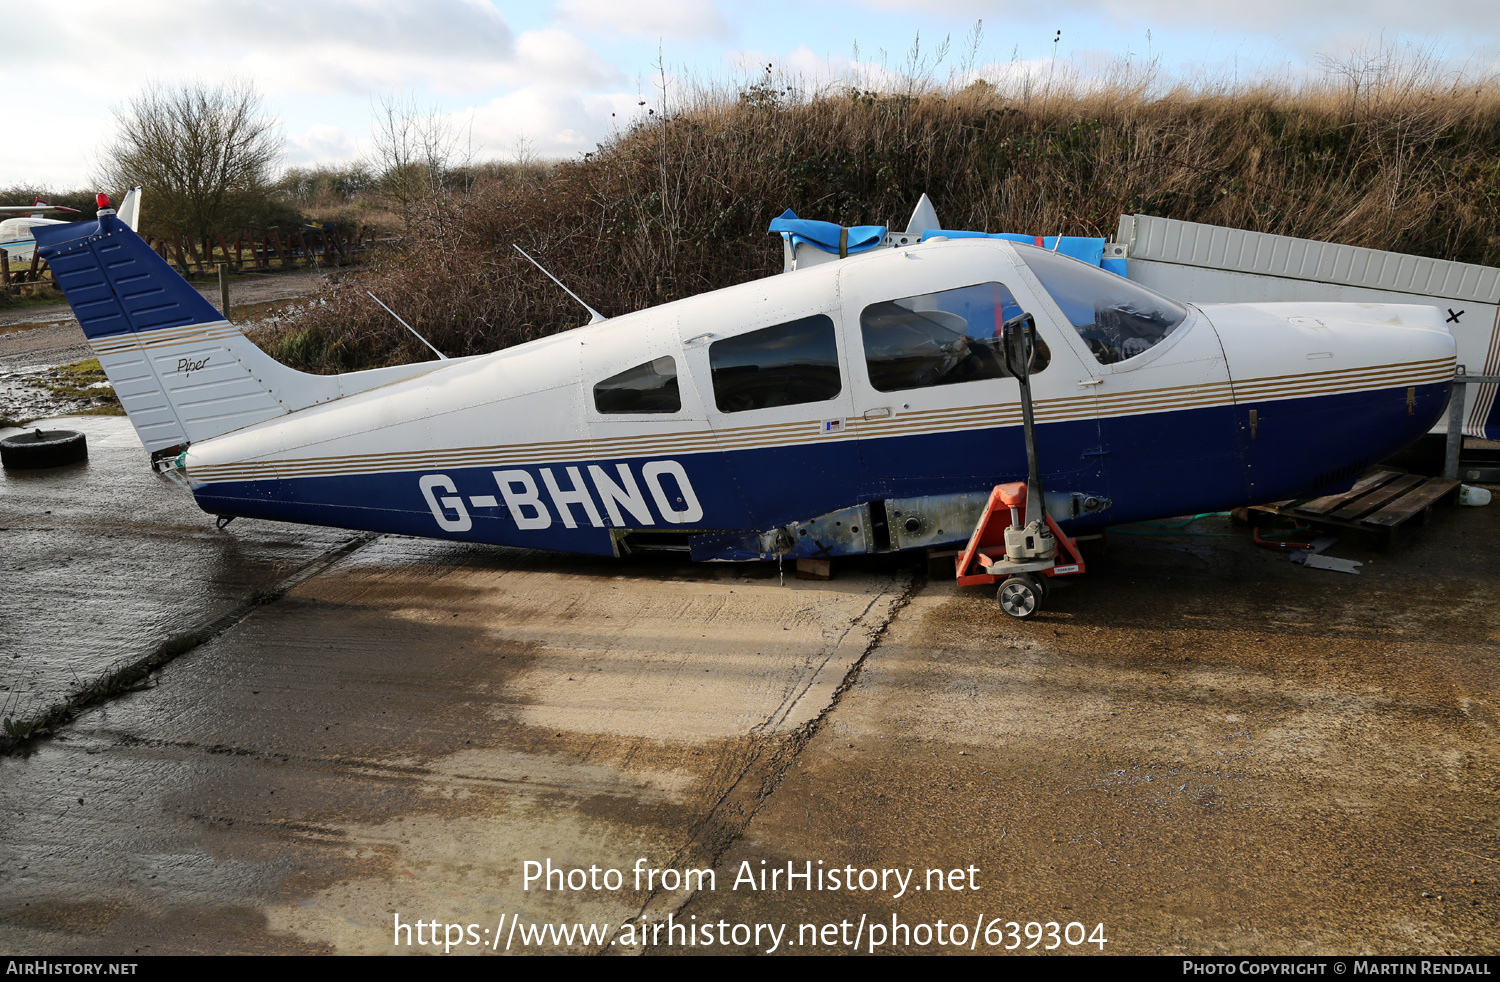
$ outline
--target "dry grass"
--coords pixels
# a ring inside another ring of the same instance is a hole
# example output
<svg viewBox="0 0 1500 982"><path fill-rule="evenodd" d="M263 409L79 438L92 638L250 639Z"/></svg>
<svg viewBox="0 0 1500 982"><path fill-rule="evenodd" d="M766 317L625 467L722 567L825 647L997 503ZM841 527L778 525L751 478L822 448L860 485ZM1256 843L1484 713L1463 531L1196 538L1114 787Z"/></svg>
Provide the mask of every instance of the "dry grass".
<svg viewBox="0 0 1500 982"><path fill-rule="evenodd" d="M467 190L433 189L405 240L366 273L334 289L325 305L260 341L277 357L313 371L338 371L424 357L426 352L364 294L372 290L451 356L489 351L584 322L584 312L509 248L518 242L603 313L617 314L774 273L780 268L780 242L765 232L768 220L789 206L806 218L901 227L920 193L930 193L947 227L1106 236L1122 213L1142 213L1484 264L1500 265L1500 84L1441 75L1428 65L1337 66L1315 83L1160 87L1148 76L1092 84L1028 78L1004 88L985 82L884 94L855 88L808 97L768 79L737 92L701 92L671 114L658 114L583 159L543 168L498 168Z"/></svg>

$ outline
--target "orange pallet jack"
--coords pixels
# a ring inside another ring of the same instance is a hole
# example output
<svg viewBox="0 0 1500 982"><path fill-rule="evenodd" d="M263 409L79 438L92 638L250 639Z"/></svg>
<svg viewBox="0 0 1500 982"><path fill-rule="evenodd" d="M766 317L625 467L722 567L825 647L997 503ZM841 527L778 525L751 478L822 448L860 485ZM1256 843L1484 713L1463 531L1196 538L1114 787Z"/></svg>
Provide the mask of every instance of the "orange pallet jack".
<svg viewBox="0 0 1500 982"><path fill-rule="evenodd" d="M1060 530L1052 518L1044 512L1045 526L1035 527L1036 523L1022 524L1028 497L1027 483L1017 482L995 486L966 548L956 558L957 583L961 586L986 585L1000 581L997 599L1002 610L1011 616L1024 619L1034 615L1050 594L1049 577L1085 573L1086 567L1075 541ZM1057 549L1059 543L1072 561L1059 564ZM1019 558L1009 558L1013 550Z"/></svg>
<svg viewBox="0 0 1500 982"><path fill-rule="evenodd" d="M1047 599L1050 577L1082 573L1087 570L1075 540L1063 533L1045 509L1036 445L1034 415L1028 378L1036 349L1035 325L1029 313L1008 320L1002 327L1002 350L1008 370L1019 382L1028 466L1028 481L995 485L965 549L956 557L956 575L959 586L984 585L1000 581L997 600L1005 614L1023 619L1032 617ZM1072 559L1071 563L1058 563L1058 543Z"/></svg>

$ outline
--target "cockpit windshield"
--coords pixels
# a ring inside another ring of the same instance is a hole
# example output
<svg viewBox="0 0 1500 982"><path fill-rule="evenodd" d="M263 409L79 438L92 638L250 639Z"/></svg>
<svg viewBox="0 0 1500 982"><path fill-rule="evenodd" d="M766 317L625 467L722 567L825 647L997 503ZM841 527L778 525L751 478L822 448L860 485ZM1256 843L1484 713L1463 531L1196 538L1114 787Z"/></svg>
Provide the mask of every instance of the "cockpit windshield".
<svg viewBox="0 0 1500 982"><path fill-rule="evenodd" d="M1169 335L1187 316L1187 309L1169 299L1125 278L1079 261L1033 246L1018 245L1017 250L1102 365L1122 362L1144 352Z"/></svg>

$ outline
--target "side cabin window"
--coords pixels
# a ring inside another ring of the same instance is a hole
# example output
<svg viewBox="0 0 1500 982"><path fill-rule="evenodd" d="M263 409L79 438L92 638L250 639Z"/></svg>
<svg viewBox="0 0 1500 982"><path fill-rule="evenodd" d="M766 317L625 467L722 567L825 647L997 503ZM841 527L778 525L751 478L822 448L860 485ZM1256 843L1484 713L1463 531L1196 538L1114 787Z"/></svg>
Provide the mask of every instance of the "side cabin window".
<svg viewBox="0 0 1500 982"><path fill-rule="evenodd" d="M1077 260L1034 247L1022 246L1016 249L1085 342L1100 365L1124 361L1149 349L1170 334L1187 316L1187 309L1169 299L1125 278Z"/></svg>
<svg viewBox="0 0 1500 982"><path fill-rule="evenodd" d="M872 387L878 391L891 392L965 382L1008 377L1001 348L1000 332L1005 321L1023 312L1005 285L993 282L873 304L863 309L860 319L867 367ZM1038 352L1030 371L1034 374L1046 368L1051 356L1044 342L1038 339Z"/></svg>
<svg viewBox="0 0 1500 982"><path fill-rule="evenodd" d="M717 408L726 413L827 401L839 395L842 388L833 320L825 315L816 315L713 342L709 351L712 381Z"/></svg>
<svg viewBox="0 0 1500 982"><path fill-rule="evenodd" d="M663 356L619 373L596 384L593 389L596 410L601 414L629 414L676 413L682 408L675 360L670 356Z"/></svg>

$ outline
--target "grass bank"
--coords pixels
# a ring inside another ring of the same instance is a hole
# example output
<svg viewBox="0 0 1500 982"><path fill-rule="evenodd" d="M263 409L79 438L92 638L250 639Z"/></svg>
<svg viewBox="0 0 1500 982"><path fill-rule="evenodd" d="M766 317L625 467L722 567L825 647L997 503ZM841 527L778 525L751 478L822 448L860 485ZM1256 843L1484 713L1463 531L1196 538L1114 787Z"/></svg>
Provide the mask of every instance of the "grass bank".
<svg viewBox="0 0 1500 982"><path fill-rule="evenodd" d="M1490 265L1500 265L1500 85L1395 69L1376 78L1351 74L1302 85L1184 86L1164 92L1129 82L1044 92L988 84L887 93L851 88L810 97L767 80L736 92L700 92L683 105L653 116L577 161L504 171L463 191L433 186L403 239L363 273L331 288L325 302L295 323L257 338L274 356L309 371L342 371L430 356L364 293L371 289L450 356L484 352L578 325L584 312L510 249L518 242L603 313L614 315L774 273L780 266L780 241L766 234L767 221L789 206L805 218L902 227L920 193L929 193L947 227L1099 236L1111 234L1121 213L1136 212Z"/></svg>

